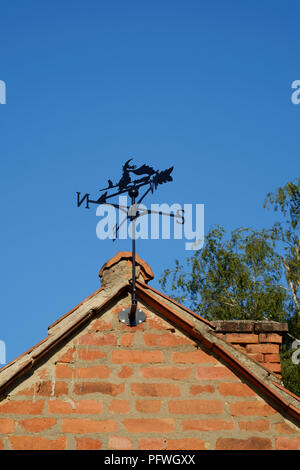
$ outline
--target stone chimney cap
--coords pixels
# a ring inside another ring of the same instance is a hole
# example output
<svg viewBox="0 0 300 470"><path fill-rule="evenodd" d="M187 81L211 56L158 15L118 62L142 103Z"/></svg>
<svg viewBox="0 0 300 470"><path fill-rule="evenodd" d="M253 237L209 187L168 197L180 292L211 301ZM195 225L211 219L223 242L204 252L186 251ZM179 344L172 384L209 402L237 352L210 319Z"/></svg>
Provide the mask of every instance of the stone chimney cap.
<svg viewBox="0 0 300 470"><path fill-rule="evenodd" d="M114 282L120 281L120 278L124 279L131 279L132 275L132 253L125 251L120 251L112 258L105 263L100 270L99 275L101 281L101 285L105 286ZM147 283L155 277L149 265L136 254L136 278L142 282Z"/></svg>
<svg viewBox="0 0 300 470"><path fill-rule="evenodd" d="M286 322L280 323L281 322L272 321L264 320L266 321L250 320L214 320L213 322L216 327L216 332L226 333L229 332L237 332L235 333L244 332L253 332L258 333L275 332L279 332L283 333L288 331L288 325Z"/></svg>

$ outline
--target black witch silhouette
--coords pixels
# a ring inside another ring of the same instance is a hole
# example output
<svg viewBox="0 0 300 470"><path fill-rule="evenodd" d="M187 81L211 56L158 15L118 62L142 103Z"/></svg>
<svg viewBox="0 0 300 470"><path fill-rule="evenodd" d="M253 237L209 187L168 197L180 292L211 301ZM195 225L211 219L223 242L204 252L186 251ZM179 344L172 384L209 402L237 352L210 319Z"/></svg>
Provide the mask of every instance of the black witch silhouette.
<svg viewBox="0 0 300 470"><path fill-rule="evenodd" d="M123 174L120 180L117 184L116 186L121 190L125 189L131 182L130 172L138 176L141 175L148 175L144 177L137 180L135 180L134 184L147 183L150 179L150 178L153 174L157 173L153 168L149 166L144 164L141 166L137 168L136 165L130 165L131 160L133 159L130 159L123 165L122 170Z"/></svg>
<svg viewBox="0 0 300 470"><path fill-rule="evenodd" d="M132 184L133 185L137 185L142 186L149 183L152 191L152 193L154 188L156 189L158 184L164 183L168 181L172 181L172 177L170 175L173 170L173 167L163 171L154 170L153 168L145 164L144 164L139 167L135 165L131 165L132 157L123 165L122 170L122 176L118 183L114 184L109 178L108 182L108 186L105 188L99 190L104 192L113 188L118 188L120 192L130 188ZM147 175L133 181L132 181L130 173L138 176ZM107 191L100 198L102 203L107 198Z"/></svg>
<svg viewBox="0 0 300 470"><path fill-rule="evenodd" d="M151 190L152 194L156 188L161 184L173 181L171 174L173 170L173 166L163 171L155 170L151 167L145 164L138 167L129 163L133 160L129 159L122 167L122 175L120 180L115 184L113 184L112 180L108 178L108 186L99 190L104 192L100 197L95 200L91 199L87 193L82 197L80 196L81 192L77 192L77 204L78 208L85 200L87 209L90 203L101 204L108 204L107 200L117 195L132 191L134 189L138 191L142 187L146 185L150 185L146 191L136 203L140 203ZM108 193L111 189L116 188L116 192L109 194ZM132 179L132 175L140 176L142 178ZM110 205L118 207L115 203Z"/></svg>

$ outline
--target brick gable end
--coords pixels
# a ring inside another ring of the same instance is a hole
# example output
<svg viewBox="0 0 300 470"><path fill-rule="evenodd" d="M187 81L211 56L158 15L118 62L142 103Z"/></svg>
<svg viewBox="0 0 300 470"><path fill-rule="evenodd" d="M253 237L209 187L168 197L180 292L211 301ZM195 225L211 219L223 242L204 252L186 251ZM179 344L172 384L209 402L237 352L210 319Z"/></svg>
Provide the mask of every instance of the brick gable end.
<svg viewBox="0 0 300 470"><path fill-rule="evenodd" d="M299 428L239 375L209 351L145 305L141 306L147 317L146 322L134 327L128 327L118 320L119 311L128 301L122 299L103 314L97 316L32 371L32 375L25 377L4 396L0 403L0 447L7 449L180 449L295 449L300 447Z"/></svg>

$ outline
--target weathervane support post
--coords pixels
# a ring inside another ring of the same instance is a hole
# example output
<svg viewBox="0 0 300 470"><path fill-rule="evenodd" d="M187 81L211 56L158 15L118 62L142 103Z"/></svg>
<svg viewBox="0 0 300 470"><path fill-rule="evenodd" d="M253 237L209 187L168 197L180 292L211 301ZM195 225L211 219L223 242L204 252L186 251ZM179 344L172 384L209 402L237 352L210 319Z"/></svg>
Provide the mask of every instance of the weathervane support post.
<svg viewBox="0 0 300 470"><path fill-rule="evenodd" d="M135 323L135 315L137 307L136 292L136 264L135 253L136 255L135 246L135 221L136 217L135 210L135 200L139 193L137 189L133 187L128 193L131 198L131 209L134 213L130 216L132 224L132 301L129 316L130 325Z"/></svg>

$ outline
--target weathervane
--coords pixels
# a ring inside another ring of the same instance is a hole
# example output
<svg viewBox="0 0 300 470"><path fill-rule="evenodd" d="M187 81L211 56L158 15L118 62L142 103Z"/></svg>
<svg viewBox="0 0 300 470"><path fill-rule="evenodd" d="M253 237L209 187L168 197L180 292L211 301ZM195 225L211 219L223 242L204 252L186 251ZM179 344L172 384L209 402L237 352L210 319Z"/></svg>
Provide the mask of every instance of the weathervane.
<svg viewBox="0 0 300 470"><path fill-rule="evenodd" d="M85 207L89 209L89 204L107 204L125 212L127 216L120 225L115 225L115 240L121 224L128 218L132 223L132 298L131 307L122 310L119 315L119 320L130 326L134 326L146 320L144 312L137 308L136 289L136 280L135 237L135 222L137 218L143 215L154 213L162 215L167 215L176 218L181 219L181 223L184 223L184 215L167 213L145 209L143 208L139 210L139 205L149 192L153 193L157 189L158 185L173 181L171 174L173 170L173 166L168 169L162 171L156 170L149 166L144 164L139 167L130 164L131 158L123 165L121 178L115 185L109 178L107 187L100 189L102 193L97 200L90 199L90 194L86 193L81 198L81 193L77 191L77 206L80 207L85 201ZM131 206L129 207L109 202L107 200L127 192L131 200ZM148 187L137 202L136 199L139 195L139 190L144 186ZM138 179L132 179L132 175L138 176ZM112 193L108 194L110 190Z"/></svg>

